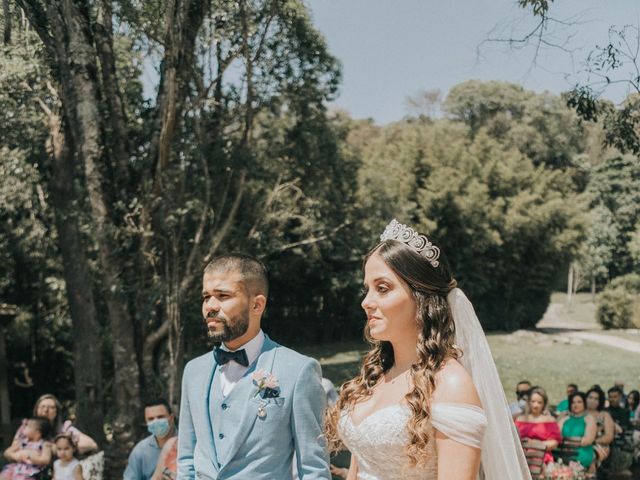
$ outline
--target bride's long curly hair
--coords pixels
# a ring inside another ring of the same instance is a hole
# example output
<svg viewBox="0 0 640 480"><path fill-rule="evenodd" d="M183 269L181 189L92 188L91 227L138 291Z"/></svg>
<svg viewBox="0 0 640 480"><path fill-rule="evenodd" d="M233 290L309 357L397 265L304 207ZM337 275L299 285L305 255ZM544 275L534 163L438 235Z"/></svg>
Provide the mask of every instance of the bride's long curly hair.
<svg viewBox="0 0 640 480"><path fill-rule="evenodd" d="M425 258L403 243L393 240L386 240L375 246L364 259L364 265L373 254L378 254L383 260L409 287L417 308L416 322L419 329L419 335L416 347L418 360L411 368L410 377L413 388L404 397L412 413L407 425L409 440L405 450L412 466L424 463L427 458L430 435L431 400L435 386L435 376L448 358L459 358L461 353L454 343L455 327L446 296L457 285L444 254L440 254L438 267L433 267ZM342 385L339 399L336 404L327 411L326 434L331 450L336 451L342 447L338 432L338 423L341 411L348 409L370 397L374 389L394 363L394 354L391 342L374 340L370 335L369 326L365 326L365 337L372 349L365 355L359 375Z"/></svg>

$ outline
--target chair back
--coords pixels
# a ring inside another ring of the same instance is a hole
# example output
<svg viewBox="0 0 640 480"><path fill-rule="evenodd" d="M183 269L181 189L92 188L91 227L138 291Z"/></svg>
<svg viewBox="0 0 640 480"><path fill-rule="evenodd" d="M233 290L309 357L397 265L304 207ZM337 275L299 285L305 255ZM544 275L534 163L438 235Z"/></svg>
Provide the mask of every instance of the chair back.
<svg viewBox="0 0 640 480"><path fill-rule="evenodd" d="M553 450L553 456L555 461L561 459L563 464L569 464L570 461L576 461L578 454L578 450L581 446L581 437L564 437L562 442L557 448Z"/></svg>
<svg viewBox="0 0 640 480"><path fill-rule="evenodd" d="M546 446L543 442L536 440L524 439L522 441L522 445L532 478L535 480L544 478L544 458L546 450Z"/></svg>

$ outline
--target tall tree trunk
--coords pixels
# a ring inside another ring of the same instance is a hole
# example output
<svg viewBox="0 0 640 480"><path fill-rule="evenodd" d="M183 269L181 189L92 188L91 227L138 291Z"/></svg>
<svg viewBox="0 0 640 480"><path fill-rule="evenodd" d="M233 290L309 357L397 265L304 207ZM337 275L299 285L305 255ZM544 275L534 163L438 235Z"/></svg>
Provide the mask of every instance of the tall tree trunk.
<svg viewBox="0 0 640 480"><path fill-rule="evenodd" d="M572 262L569 267L567 283L567 305L570 307L572 303L573 286L574 280L574 265Z"/></svg>
<svg viewBox="0 0 640 480"><path fill-rule="evenodd" d="M113 422L114 442L110 454L110 464L113 469L112 476L118 476L124 466L128 452L135 442L136 420L141 410L140 391L140 375L135 348L133 324L121 279L122 269L113 238L115 227L111 222L103 188L103 175L100 167L104 160L103 123L100 112L100 101L97 74L96 53L91 35L90 21L87 10L80 10L72 0L62 0L62 17L65 23L70 55L74 61L59 68L69 68L69 82L63 83L62 88L66 102L76 152L83 161L85 181L98 250L98 257L104 280L104 290L110 329L113 336L114 381L113 388L116 415Z"/></svg>
<svg viewBox="0 0 640 480"><path fill-rule="evenodd" d="M112 25L112 14L111 0L101 0L97 20L95 24L96 49L100 60L100 69L105 101L107 107L109 120L108 127L110 140L109 145L114 164L118 174L113 176L118 179L119 191L125 193L129 177L128 161L129 157L129 145L126 124L125 111L118 83L113 46Z"/></svg>
<svg viewBox="0 0 640 480"><path fill-rule="evenodd" d="M58 246L63 262L63 270L72 323L74 358L75 393L77 405L77 424L79 428L93 438L101 445L104 441L104 414L102 401L101 334L101 327L98 321L92 287L93 283L80 231L77 211L78 203L74 188L73 160L60 123L60 117L41 103L49 118L49 124L52 165L52 176L49 185L56 227L58 234Z"/></svg>
<svg viewBox="0 0 640 480"><path fill-rule="evenodd" d="M11 13L10 9L9 0L3 0L3 6L4 28L4 44L8 46L11 42L12 24Z"/></svg>

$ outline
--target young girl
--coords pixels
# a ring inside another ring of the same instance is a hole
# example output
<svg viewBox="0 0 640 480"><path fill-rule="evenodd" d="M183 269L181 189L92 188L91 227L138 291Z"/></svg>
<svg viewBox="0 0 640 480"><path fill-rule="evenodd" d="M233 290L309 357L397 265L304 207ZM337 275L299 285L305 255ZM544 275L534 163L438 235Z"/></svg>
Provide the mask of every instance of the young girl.
<svg viewBox="0 0 640 480"><path fill-rule="evenodd" d="M51 462L52 456L51 446L44 440L49 434L51 427L49 420L43 417L35 417L27 420L24 429L24 437L20 442L14 441L12 445L5 451L5 457L15 462L5 466L0 474L0 480L27 480L33 475L37 473Z"/></svg>
<svg viewBox="0 0 640 480"><path fill-rule="evenodd" d="M56 454L58 458L54 463L54 471L53 480L83 480L82 472L82 468L79 461L73 456L77 453L77 448L71 437L65 434L61 434L55 437L54 441L56 448Z"/></svg>

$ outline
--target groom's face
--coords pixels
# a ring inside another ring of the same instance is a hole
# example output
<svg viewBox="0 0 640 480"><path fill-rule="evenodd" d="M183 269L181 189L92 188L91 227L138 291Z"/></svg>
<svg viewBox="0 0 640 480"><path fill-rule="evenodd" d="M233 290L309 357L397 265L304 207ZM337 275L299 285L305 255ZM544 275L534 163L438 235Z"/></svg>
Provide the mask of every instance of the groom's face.
<svg viewBox="0 0 640 480"><path fill-rule="evenodd" d="M203 294L202 313L208 329L208 335L214 342L230 342L240 337L246 333L250 325L250 296L240 274L233 271L212 271L204 274L203 281Z"/></svg>

